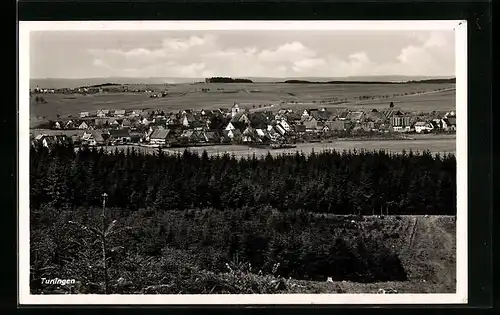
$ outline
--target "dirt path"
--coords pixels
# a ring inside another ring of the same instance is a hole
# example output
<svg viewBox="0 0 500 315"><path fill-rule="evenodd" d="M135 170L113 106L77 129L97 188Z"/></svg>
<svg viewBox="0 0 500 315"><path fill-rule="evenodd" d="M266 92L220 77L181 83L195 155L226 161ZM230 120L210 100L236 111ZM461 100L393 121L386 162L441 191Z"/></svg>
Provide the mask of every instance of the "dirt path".
<svg viewBox="0 0 500 315"><path fill-rule="evenodd" d="M409 248L402 251L401 256L412 279L419 278L423 281L427 281L449 285L454 285L456 277L456 251L454 229L446 228L446 224L450 223L454 219L438 216L425 217L415 218L414 226L409 235Z"/></svg>

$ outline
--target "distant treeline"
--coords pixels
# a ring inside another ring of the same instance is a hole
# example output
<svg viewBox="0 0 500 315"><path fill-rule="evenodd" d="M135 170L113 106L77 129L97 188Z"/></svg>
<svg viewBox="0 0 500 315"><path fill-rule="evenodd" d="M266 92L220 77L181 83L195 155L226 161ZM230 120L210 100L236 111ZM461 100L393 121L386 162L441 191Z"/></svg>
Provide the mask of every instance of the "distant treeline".
<svg viewBox="0 0 500 315"><path fill-rule="evenodd" d="M405 82L407 83L428 83L435 84L452 83L456 83L456 78L450 78L448 79L430 79L426 80L410 81Z"/></svg>
<svg viewBox="0 0 500 315"><path fill-rule="evenodd" d="M181 154L169 155L159 152L154 155L140 153L134 150L107 153L103 150L84 148L76 152L71 145L57 147L51 151L41 146L32 147L30 154L30 204L34 209L45 205L56 207L98 206L101 202L101 193L106 192L109 196L109 206L130 209L152 208L165 210L199 208L234 209L246 206L270 206L281 211L294 211L301 210L320 213L347 214L452 214L456 214L456 161L454 155L434 156L428 152L417 154L411 152L395 155L384 152L342 152L328 151L306 155L302 153L274 157L270 154L259 158L253 157L238 159L228 154L209 157L205 152L201 155L187 151Z"/></svg>
<svg viewBox="0 0 500 315"><path fill-rule="evenodd" d="M324 81L322 82L318 81L296 80L287 80L283 83L298 84L400 84L429 83L439 84L446 83L455 83L456 79L452 78L450 79L436 79L420 80L416 80L401 82L376 81Z"/></svg>
<svg viewBox="0 0 500 315"><path fill-rule="evenodd" d="M249 79L236 78L224 77L212 77L210 78L206 78L205 81L207 83L253 83L253 81Z"/></svg>
<svg viewBox="0 0 500 315"><path fill-rule="evenodd" d="M283 82L285 83L298 84L396 84L392 82L374 81L317 81L297 80L287 80Z"/></svg>
<svg viewBox="0 0 500 315"><path fill-rule="evenodd" d="M87 87L95 88L100 87L113 86L120 85L122 84L112 83L105 83L103 84L90 85Z"/></svg>

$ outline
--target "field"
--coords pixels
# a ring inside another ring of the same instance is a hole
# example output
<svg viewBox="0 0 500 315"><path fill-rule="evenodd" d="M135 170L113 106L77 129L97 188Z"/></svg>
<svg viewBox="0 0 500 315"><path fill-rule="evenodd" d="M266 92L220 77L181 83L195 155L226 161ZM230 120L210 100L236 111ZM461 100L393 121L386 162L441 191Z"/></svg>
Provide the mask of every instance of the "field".
<svg viewBox="0 0 500 315"><path fill-rule="evenodd" d="M186 84L172 85L152 85L147 87L153 90L162 91L167 90L169 94L163 98L151 98L145 93L110 93L87 95L46 94L42 96L48 103L36 103L32 98L30 109L30 116L33 121L40 118L53 119L58 114L62 116L78 113L82 111L94 111L100 109L140 109L155 108L167 111L174 111L187 108L196 109L211 109L223 107L228 108L235 102L244 107L258 110L260 105L269 109L277 109L281 107L291 108L324 107L375 108L386 108L391 101L403 110L416 111L450 110L455 108L455 86L451 84L294 84L272 83L236 84ZM360 96L370 97L370 100L359 100ZM202 89L211 89L203 93ZM415 92L420 94L409 94Z"/></svg>
<svg viewBox="0 0 500 315"><path fill-rule="evenodd" d="M340 141L334 141L330 143L298 143L296 148L271 150L262 148L254 148L243 145L220 145L202 146L182 148L169 148L163 149L164 152L172 154L181 153L186 149L200 154L204 151L207 151L208 155L215 155L228 153L237 157L251 157L254 153L257 157L265 155L269 152L273 155L284 154L293 154L298 151L307 155L313 151L320 152L324 150L334 150L338 151L349 150L365 150L369 151L378 150L383 150L394 153L400 153L404 150L408 152L410 149L414 152L421 152L428 150L433 153L450 153L454 154L456 151L456 137L442 137L434 140L432 135L428 135L428 139L404 140L387 140L373 141L369 140L365 141L352 140ZM133 149L147 153L156 153L159 149L152 147L147 147L135 145L106 146L108 151ZM71 130L70 134L77 132Z"/></svg>

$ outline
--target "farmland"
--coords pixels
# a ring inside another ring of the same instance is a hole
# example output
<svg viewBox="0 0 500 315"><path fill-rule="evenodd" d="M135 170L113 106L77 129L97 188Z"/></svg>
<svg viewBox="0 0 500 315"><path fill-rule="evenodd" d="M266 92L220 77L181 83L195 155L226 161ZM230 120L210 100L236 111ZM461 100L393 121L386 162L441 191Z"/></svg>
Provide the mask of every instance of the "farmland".
<svg viewBox="0 0 500 315"><path fill-rule="evenodd" d="M372 108L386 108L390 102L394 102L395 106L408 111L450 110L455 108L455 84L300 84L271 83L233 84L214 83L192 84L186 83L173 85L151 85L146 87L154 91L162 91L167 90L168 96L160 98L150 98L147 94L130 92L90 94L86 95L78 94L47 94L43 96L47 103L37 103L32 99L30 109L30 117L34 119L41 118L52 119L59 115L74 115L82 111L94 111L100 109L161 109L165 111L175 111L188 108L193 109L213 109L221 107L228 107L236 102L242 107L258 110L259 106L274 109L282 107L290 108L325 107ZM365 99L359 100L360 96L364 95ZM203 93L202 89L209 89Z"/></svg>

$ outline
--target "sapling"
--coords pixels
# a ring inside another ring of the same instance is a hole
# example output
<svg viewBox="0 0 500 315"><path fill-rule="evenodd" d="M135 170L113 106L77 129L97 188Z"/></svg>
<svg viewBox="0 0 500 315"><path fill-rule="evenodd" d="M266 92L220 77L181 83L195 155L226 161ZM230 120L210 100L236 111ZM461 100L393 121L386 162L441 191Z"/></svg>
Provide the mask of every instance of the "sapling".
<svg viewBox="0 0 500 315"><path fill-rule="evenodd" d="M72 221L67 222L73 224L97 237L97 241L101 241L102 253L102 257L104 280L104 293L108 295L108 288L109 284L107 262L107 258L106 254L107 250L107 246L109 238L117 233L125 230L130 229L130 227L126 227L119 229L115 229L116 224L118 220L114 220L107 226L107 219L105 209L105 205L107 194L103 193L103 198L102 221L101 230Z"/></svg>

